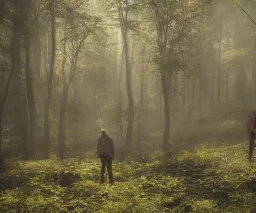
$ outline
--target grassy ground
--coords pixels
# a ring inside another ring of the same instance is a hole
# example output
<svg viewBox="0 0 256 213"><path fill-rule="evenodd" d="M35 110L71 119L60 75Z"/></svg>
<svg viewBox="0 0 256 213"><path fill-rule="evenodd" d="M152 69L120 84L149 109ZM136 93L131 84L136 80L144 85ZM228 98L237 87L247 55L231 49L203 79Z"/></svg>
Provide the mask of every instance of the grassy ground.
<svg viewBox="0 0 256 213"><path fill-rule="evenodd" d="M256 163L247 164L247 143L236 145L209 149L200 147L196 152L181 151L166 159L160 152L156 152L148 161L143 163L132 161L121 163L115 161L113 166L114 170L115 186L107 184L102 185L98 184L100 167L98 159L93 158L93 154L88 153L81 157L68 159L60 163L54 156L49 160L27 162L19 161L11 161L7 163L9 170L0 176L0 212L46 213L69 212L84 213L88 212L97 213L141 213L182 212L244 212L252 213L256 212Z"/></svg>

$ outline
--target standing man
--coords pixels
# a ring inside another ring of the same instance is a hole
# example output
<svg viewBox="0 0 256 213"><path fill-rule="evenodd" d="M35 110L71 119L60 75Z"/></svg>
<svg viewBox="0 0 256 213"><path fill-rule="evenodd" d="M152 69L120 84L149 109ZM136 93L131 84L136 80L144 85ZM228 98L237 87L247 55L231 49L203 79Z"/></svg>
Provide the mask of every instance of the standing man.
<svg viewBox="0 0 256 213"><path fill-rule="evenodd" d="M256 112L255 111L251 112L248 116L249 120L248 118L247 127L249 135L249 147L248 158L249 162L253 162L252 161L253 152L255 144L254 143L255 139L256 125Z"/></svg>
<svg viewBox="0 0 256 213"><path fill-rule="evenodd" d="M98 137L97 152L97 157L100 158L101 162L101 175L100 182L104 184L104 180L105 168L107 166L109 182L112 186L113 184L113 180L112 165L112 161L114 157L114 145L113 141L107 134L105 130L101 130L101 135L99 139Z"/></svg>

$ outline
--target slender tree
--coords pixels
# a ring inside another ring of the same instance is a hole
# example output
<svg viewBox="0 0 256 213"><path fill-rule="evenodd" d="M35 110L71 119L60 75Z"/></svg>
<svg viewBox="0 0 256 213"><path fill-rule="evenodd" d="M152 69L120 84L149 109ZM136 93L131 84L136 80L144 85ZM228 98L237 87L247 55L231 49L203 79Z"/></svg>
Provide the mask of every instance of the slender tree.
<svg viewBox="0 0 256 213"><path fill-rule="evenodd" d="M122 81L123 68L124 52L124 47L122 50L121 59L120 70L119 74L118 89L119 93L118 96L119 112L119 127L120 143L120 159L122 162L123 158L123 126L122 122L123 120L123 116L122 99L122 89L121 85Z"/></svg>
<svg viewBox="0 0 256 213"><path fill-rule="evenodd" d="M138 119L138 130L137 135L138 133L138 139L140 150L140 156L142 151L141 136L141 114L144 101L144 83L145 73L144 60L146 48L145 50L145 44L144 44L142 52L141 60L141 64L140 83L140 100L139 104Z"/></svg>
<svg viewBox="0 0 256 213"><path fill-rule="evenodd" d="M4 158L2 152L2 138L3 134L2 127L3 118L4 106L6 102L8 93L9 92L10 82L12 74L12 72L10 72L6 85L4 90L4 94L2 99L0 103L0 171L4 169Z"/></svg>
<svg viewBox="0 0 256 213"><path fill-rule="evenodd" d="M66 62L65 55L64 57L62 67L62 71L64 78L64 82L61 99L60 106L59 128L59 156L60 160L63 160L65 156L65 118L67 109L67 105L69 90L69 88L75 77L77 70L77 64L79 56L85 40L89 34L87 30L84 34L80 39L77 46L75 48L74 46L72 57L68 79L66 79L65 75L65 71L64 67ZM66 51L66 39L64 39L64 54Z"/></svg>
<svg viewBox="0 0 256 213"><path fill-rule="evenodd" d="M12 27L11 50L11 70L13 77L13 88L15 95L15 104L16 130L18 138L21 138L22 146L22 150L24 159L29 159L29 150L28 135L27 106L27 102L26 89L22 79L22 40L22 20L21 15L22 1L17 0L13 0L12 3L13 8L14 8L12 16Z"/></svg>
<svg viewBox="0 0 256 213"><path fill-rule="evenodd" d="M220 101L220 79L221 63L221 56L222 40L222 23L220 23L219 30L219 44L218 59L218 87L217 85L218 91L218 101Z"/></svg>
<svg viewBox="0 0 256 213"><path fill-rule="evenodd" d="M164 105L164 116L165 120L164 127L163 144L164 150L168 145L169 141L170 119L169 95L169 83L168 72L169 70L165 59L166 59L168 44L168 34L170 25L172 20L171 5L168 4L168 1L161 1L157 2L153 0L151 2L150 0L150 5L153 10L156 22L157 40L157 44L160 58L159 61L159 68L161 80L163 97Z"/></svg>
<svg viewBox="0 0 256 213"><path fill-rule="evenodd" d="M52 90L53 79L54 73L55 58L56 46L56 38L55 15L55 7L54 0L50 0L49 4L49 8L51 20L51 60L50 67L47 80L47 97L45 101L44 130L44 152L45 158L48 158L49 156L49 146L50 142L49 125L49 110L51 102Z"/></svg>
<svg viewBox="0 0 256 213"><path fill-rule="evenodd" d="M35 148L36 126L36 108L34 94L33 77L32 73L31 66L30 39L30 30L29 19L30 13L31 3L29 0L26 0L22 1L21 9L22 23L22 30L24 43L25 55L25 74L26 90L28 103L29 115L29 140L28 138L29 144L29 158L33 158L32 157L35 153L34 154Z"/></svg>
<svg viewBox="0 0 256 213"><path fill-rule="evenodd" d="M129 152L130 146L132 139L133 128L134 116L134 102L132 88L132 77L131 64L129 58L129 53L128 36L128 32L129 22L128 18L129 12L130 7L128 2L127 2L125 7L120 6L118 11L119 13L119 18L122 34L123 43L124 47L125 64L126 80L126 88L128 100L128 104L127 123L127 130L125 138L125 143L123 157L125 158Z"/></svg>

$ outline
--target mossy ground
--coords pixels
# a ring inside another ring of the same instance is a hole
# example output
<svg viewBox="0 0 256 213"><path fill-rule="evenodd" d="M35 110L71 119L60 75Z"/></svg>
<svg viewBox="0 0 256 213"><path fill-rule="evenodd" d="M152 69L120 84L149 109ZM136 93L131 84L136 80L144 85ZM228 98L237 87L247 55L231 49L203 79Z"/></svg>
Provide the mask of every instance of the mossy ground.
<svg viewBox="0 0 256 213"><path fill-rule="evenodd" d="M100 167L99 160L94 158L92 154L87 154L82 157L70 158L60 162L54 156L48 160L28 161L10 161L6 163L10 170L0 176L0 212L39 213L55 213L59 212L64 213L68 212L81 213L140 213L181 212L246 212L251 213L256 212L256 163L247 163L247 143L243 143L236 145L209 149L202 147L195 152L181 151L166 159L159 151L145 163L133 161L121 163L114 161L113 168L115 180L115 185L99 184L99 171Z"/></svg>

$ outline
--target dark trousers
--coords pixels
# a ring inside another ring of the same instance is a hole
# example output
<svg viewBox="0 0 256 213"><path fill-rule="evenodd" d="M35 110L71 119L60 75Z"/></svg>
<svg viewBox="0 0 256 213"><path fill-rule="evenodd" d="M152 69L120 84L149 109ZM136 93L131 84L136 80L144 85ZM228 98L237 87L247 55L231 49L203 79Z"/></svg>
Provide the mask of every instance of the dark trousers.
<svg viewBox="0 0 256 213"><path fill-rule="evenodd" d="M113 184L113 180L112 165L112 158L107 156L103 156L105 157L100 157L101 163L102 164L101 171L101 177L100 182L103 183L104 183L104 181L105 167L107 166L108 173L109 183L112 184Z"/></svg>

